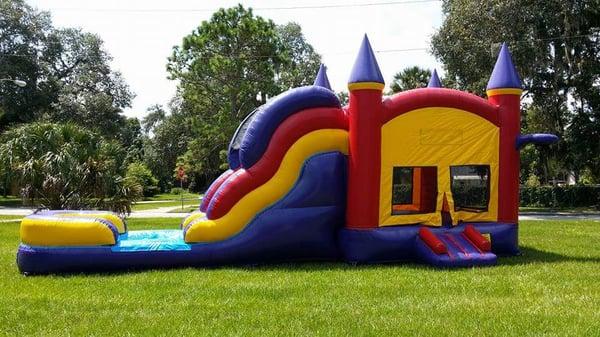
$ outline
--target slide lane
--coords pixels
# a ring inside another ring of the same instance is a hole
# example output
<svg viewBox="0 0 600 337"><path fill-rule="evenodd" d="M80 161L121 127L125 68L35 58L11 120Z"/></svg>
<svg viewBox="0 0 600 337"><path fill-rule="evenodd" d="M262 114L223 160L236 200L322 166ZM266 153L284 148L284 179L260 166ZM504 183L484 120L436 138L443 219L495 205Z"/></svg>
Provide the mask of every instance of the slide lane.
<svg viewBox="0 0 600 337"><path fill-rule="evenodd" d="M285 154L275 174L266 182L245 195L223 216L215 219L204 218L201 213L192 216L184 222L184 237L186 242L190 243L219 241L227 239L240 232L259 213L285 196L292 188L299 177L305 162L308 158L317 154L336 151L344 154L348 154L348 134L346 130L338 129L320 129L308 133L301 137L291 145Z"/></svg>
<svg viewBox="0 0 600 337"><path fill-rule="evenodd" d="M214 195L221 186L236 170L230 169L221 174L209 187L205 193L199 208L201 212L206 212L209 204Z"/></svg>
<svg viewBox="0 0 600 337"><path fill-rule="evenodd" d="M316 130L325 129L340 129L347 130L348 122L343 110L336 108L315 108L301 111L289 117L278 127L273 135L265 152L258 162L249 168L241 168L231 173L222 181L218 185L215 192L209 195L214 186L209 187L207 205L202 211L206 212L208 219L217 219L227 214L236 203L241 200L244 196L265 183L275 174L281 165L283 157L294 143L306 134ZM212 185L217 184L222 176Z"/></svg>

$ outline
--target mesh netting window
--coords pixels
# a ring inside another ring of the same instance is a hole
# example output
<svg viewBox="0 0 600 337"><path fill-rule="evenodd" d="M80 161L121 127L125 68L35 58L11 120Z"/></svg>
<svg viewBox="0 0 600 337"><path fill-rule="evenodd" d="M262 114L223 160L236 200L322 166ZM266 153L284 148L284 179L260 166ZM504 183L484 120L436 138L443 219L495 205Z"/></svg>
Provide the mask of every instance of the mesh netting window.
<svg viewBox="0 0 600 337"><path fill-rule="evenodd" d="M490 197L490 167L487 165L465 165L461 166L450 166L451 183L451 187L455 211L483 212L488 210L488 206Z"/></svg>

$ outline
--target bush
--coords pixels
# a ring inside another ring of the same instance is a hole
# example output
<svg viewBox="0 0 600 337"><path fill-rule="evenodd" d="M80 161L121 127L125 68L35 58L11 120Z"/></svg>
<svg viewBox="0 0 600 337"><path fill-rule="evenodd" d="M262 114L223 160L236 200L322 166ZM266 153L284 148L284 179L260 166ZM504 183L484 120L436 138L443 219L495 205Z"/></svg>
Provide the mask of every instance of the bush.
<svg viewBox="0 0 600 337"><path fill-rule="evenodd" d="M140 162L136 162L129 164L127 170L126 177L137 183L142 187L144 196L149 197L154 195L159 192L158 181L154 176L148 167L144 164Z"/></svg>
<svg viewBox="0 0 600 337"><path fill-rule="evenodd" d="M170 191L171 194L178 195L184 194L186 192L183 188L177 187L176 188L172 188Z"/></svg>
<svg viewBox="0 0 600 337"><path fill-rule="evenodd" d="M10 182L20 189L22 196L30 201L32 205L53 209L68 209L95 208L108 209L122 213L128 213L131 209L131 203L141 196L140 186L130 179L124 178L121 166L124 156L124 152L120 144L113 141L107 141L97 134L84 128L70 124L59 124L36 122L15 127L3 133L0 140L0 170Z"/></svg>
<svg viewBox="0 0 600 337"><path fill-rule="evenodd" d="M520 200L521 206L562 208L571 207L587 207L594 206L600 209L600 186L578 185L572 186L541 186L537 187L525 186L521 186L520 193Z"/></svg>

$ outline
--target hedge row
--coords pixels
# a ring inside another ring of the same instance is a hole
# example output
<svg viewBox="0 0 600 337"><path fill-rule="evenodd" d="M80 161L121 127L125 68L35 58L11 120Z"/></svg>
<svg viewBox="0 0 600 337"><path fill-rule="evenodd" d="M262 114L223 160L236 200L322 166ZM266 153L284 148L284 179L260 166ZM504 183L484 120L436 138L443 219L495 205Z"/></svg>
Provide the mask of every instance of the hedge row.
<svg viewBox="0 0 600 337"><path fill-rule="evenodd" d="M576 185L574 186L549 186L531 187L521 186L520 191L520 205L534 207L552 207L556 208L569 207L586 207L593 206L600 207L600 186L588 186Z"/></svg>

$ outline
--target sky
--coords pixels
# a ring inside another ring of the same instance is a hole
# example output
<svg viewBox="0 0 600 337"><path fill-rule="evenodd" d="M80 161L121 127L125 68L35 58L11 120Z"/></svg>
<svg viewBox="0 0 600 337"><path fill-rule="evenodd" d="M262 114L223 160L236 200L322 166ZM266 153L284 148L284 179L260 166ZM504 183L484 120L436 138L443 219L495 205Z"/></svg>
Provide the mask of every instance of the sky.
<svg viewBox="0 0 600 337"><path fill-rule="evenodd" d="M97 34L104 40L106 49L113 57L112 68L121 72L124 78L136 95L131 108L126 109L125 114L131 117L143 117L148 107L154 104L166 104L175 94L177 83L167 79L166 63L173 47L177 45L203 21L208 20L216 8L236 6L237 2L254 9L255 14L272 20L279 25L293 21L300 24L306 39L322 55L333 90L337 91L346 90L348 77L364 33L368 35L386 83L390 83L395 73L409 66L417 65L426 68L439 70L441 66L429 52L429 40L442 23L441 2L433 0L362 0L350 1L330 0L326 1L310 0L215 1L165 0L106 0L100 1L78 0L27 0L30 5L51 13L55 27L79 27L85 31ZM348 7L326 7L331 5L361 5ZM325 6L325 8L297 8L306 6ZM362 6L363 4L386 3L381 5Z"/></svg>

